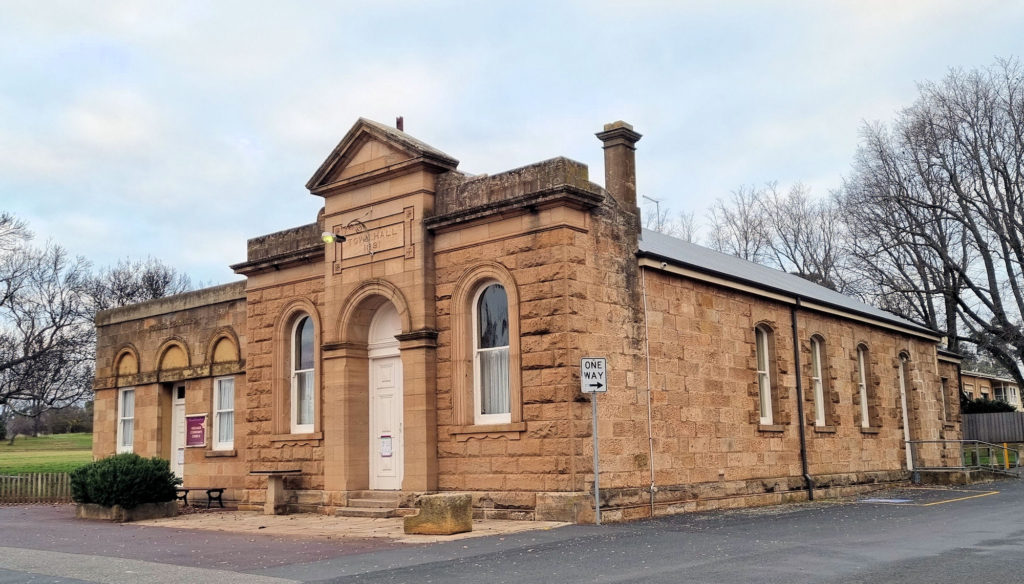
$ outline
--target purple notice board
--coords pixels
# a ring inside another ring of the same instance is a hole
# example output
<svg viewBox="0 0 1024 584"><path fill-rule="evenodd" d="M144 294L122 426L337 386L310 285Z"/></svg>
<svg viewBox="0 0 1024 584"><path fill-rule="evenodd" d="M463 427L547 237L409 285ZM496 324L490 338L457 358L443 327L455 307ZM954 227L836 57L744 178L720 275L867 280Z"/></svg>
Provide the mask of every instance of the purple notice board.
<svg viewBox="0 0 1024 584"><path fill-rule="evenodd" d="M190 415L186 416L186 447L204 447L206 444L206 414L200 414L196 415Z"/></svg>

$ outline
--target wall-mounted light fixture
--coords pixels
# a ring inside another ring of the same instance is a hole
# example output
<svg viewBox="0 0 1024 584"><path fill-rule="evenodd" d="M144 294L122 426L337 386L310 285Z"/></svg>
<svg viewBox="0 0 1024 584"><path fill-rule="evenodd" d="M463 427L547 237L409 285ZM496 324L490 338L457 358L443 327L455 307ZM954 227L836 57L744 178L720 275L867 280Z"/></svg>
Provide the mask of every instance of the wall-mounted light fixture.
<svg viewBox="0 0 1024 584"><path fill-rule="evenodd" d="M338 243L345 242L347 238L343 235L333 233L328 231L324 231L321 237L323 242L326 244Z"/></svg>

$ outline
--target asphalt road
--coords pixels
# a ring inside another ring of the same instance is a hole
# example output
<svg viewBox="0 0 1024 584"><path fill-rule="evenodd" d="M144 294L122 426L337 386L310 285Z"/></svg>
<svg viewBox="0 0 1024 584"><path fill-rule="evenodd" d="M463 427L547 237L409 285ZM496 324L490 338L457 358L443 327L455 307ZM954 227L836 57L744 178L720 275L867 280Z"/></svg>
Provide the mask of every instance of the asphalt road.
<svg viewBox="0 0 1024 584"><path fill-rule="evenodd" d="M571 527L421 546L397 546L386 542L314 541L190 532L186 530L74 522L73 536L57 542L51 532L67 520L39 521L8 529L11 508L0 508L0 582L229 582L271 583L309 581L388 584L393 583L666 583L907 583L950 584L1024 583L1024 481L1011 480L959 489L909 489L871 494L871 498L890 500L864 503L863 498L734 511L691 514L627 524Z"/></svg>

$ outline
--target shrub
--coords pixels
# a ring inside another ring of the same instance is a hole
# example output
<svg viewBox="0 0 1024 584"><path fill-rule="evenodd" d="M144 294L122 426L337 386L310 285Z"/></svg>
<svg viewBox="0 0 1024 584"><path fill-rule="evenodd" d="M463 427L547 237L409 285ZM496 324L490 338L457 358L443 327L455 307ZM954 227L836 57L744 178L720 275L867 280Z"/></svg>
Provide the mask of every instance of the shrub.
<svg viewBox="0 0 1024 584"><path fill-rule="evenodd" d="M962 412L965 414L1012 412L1016 411L1016 407L1013 405L1001 400L989 400L984 397L980 397L975 399L967 399L962 402Z"/></svg>
<svg viewBox="0 0 1024 584"><path fill-rule="evenodd" d="M176 495L176 487L182 481L171 472L168 461L156 457L147 459L133 453L126 453L108 457L83 466L71 473L70 480L73 500L79 503L93 503L105 506L119 505L124 508L131 509L141 504L164 502L174 500Z"/></svg>

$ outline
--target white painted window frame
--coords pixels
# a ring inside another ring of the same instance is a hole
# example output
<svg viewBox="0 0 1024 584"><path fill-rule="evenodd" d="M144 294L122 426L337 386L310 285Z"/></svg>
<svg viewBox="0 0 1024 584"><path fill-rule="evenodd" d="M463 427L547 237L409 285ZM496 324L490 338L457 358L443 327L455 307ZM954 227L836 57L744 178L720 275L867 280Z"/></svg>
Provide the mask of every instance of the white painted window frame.
<svg viewBox="0 0 1024 584"><path fill-rule="evenodd" d="M814 424L818 427L826 426L825 411L822 357L822 342L819 337L813 336L810 340L812 363L812 385L814 404Z"/></svg>
<svg viewBox="0 0 1024 584"><path fill-rule="evenodd" d="M136 392L134 387L128 387L118 389L117 407L116 450L117 453L133 453L134 441L135 402ZM124 444L123 426L126 421L130 421L132 429L131 438L131 442ZM131 394L132 404L132 415L129 417L124 415L124 410L125 396Z"/></svg>
<svg viewBox="0 0 1024 584"><path fill-rule="evenodd" d="M763 327L759 326L755 328L755 336L757 371L757 377L759 393L760 425L772 425L774 421L772 403L771 370L769 351L770 346L769 339L770 332Z"/></svg>
<svg viewBox="0 0 1024 584"><path fill-rule="evenodd" d="M214 378L214 389L213 394L214 398L213 409L214 414L213 425L213 450L234 450L234 427L235 397L235 385L233 376ZM222 420L222 416L230 412L232 414L231 431L231 440L222 442L220 439ZM221 393L220 391L222 383L230 383L231 387L232 402L227 409L221 401Z"/></svg>
<svg viewBox="0 0 1024 584"><path fill-rule="evenodd" d="M861 424L861 428L869 428L870 426L868 397L865 359L866 353L865 346L857 346L858 389L860 400Z"/></svg>
<svg viewBox="0 0 1024 584"><path fill-rule="evenodd" d="M492 285L500 285L505 292L507 301L508 291L502 283L495 280L487 280L478 284L477 289L472 299L471 308L472 315L471 330L473 353L473 392L474 424L481 425L506 424L511 422L511 412L494 414L485 414L481 412L482 396L481 370L480 357L481 353L499 351L504 349L506 358L506 369L509 369L510 361L510 344L502 347L484 348L479 348L479 336L478 332L479 318L479 300L484 291ZM508 400L511 409L511 378L506 382L506 389L509 393Z"/></svg>
<svg viewBox="0 0 1024 584"><path fill-rule="evenodd" d="M306 318L310 318L310 322L314 329L314 347L316 335L316 325L311 316L305 313L300 313L295 319L291 328L290 341L290 367L291 371L290 380L290 428L292 434L304 434L314 432L315 424L312 420L306 424L298 424L298 381L300 374L309 374L312 378L312 396L313 403L312 416L315 420L317 403L315 351L312 347L314 360L313 368L300 370L296 369L298 362L296 344L299 324Z"/></svg>

